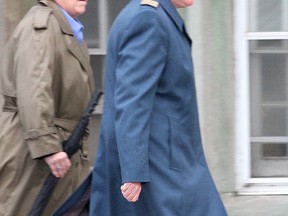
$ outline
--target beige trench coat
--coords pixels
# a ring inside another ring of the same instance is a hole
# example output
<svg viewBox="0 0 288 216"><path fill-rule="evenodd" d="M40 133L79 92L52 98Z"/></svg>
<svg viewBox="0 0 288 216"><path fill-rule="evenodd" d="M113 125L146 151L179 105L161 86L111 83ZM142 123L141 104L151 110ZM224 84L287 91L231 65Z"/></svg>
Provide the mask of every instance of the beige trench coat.
<svg viewBox="0 0 288 216"><path fill-rule="evenodd" d="M48 167L42 157L62 150L62 141L68 137L74 126L82 114L94 89L94 84L86 44L80 46L74 37L69 25L62 13L54 2L50 0L42 0L32 8L19 24L7 44L1 60L0 69L0 93L4 98L3 111L0 115L0 216L23 216L27 215L49 171ZM48 216L66 199L87 175L90 168L90 163L87 158L87 142L83 141L81 150L73 156L71 169L65 177L60 180L45 210L43 215Z"/></svg>

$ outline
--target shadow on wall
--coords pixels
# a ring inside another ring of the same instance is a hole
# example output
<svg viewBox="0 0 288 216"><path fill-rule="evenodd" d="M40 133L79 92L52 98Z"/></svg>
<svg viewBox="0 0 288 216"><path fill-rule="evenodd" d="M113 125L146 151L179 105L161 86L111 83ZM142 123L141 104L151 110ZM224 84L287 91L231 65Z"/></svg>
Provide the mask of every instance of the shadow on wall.
<svg viewBox="0 0 288 216"><path fill-rule="evenodd" d="M0 115L1 115L3 103L3 97L4 96L0 95L0 109L1 107Z"/></svg>

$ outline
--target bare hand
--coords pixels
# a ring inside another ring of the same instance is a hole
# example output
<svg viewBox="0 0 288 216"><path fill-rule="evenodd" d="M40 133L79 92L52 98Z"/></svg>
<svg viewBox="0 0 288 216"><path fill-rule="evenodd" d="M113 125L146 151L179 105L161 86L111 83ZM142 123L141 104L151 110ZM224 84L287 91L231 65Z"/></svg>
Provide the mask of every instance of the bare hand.
<svg viewBox="0 0 288 216"><path fill-rule="evenodd" d="M137 182L135 183L124 183L121 187L121 191L123 196L127 201L132 202L136 202L139 198L140 193L142 188L141 183Z"/></svg>
<svg viewBox="0 0 288 216"><path fill-rule="evenodd" d="M60 178L64 177L66 173L67 173L71 166L71 162L68 156L65 152L58 152L45 158L45 161L49 167L52 173L55 177Z"/></svg>

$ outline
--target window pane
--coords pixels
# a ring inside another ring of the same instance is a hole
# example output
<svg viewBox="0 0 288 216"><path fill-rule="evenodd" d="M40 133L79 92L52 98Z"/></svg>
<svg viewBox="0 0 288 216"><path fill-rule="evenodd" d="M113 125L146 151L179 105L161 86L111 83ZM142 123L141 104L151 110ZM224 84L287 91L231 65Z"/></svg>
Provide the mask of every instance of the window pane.
<svg viewBox="0 0 288 216"><path fill-rule="evenodd" d="M261 131L260 136L287 136L287 128L286 130L287 125L286 121L287 117L287 108L271 107L267 106L269 107L263 107L262 111L263 113L262 118L263 118Z"/></svg>
<svg viewBox="0 0 288 216"><path fill-rule="evenodd" d="M101 44L100 43L100 27L99 8L99 0L90 0L86 8L86 12L82 15L79 18L85 27L84 34L85 39L89 48L100 48Z"/></svg>
<svg viewBox="0 0 288 216"><path fill-rule="evenodd" d="M287 144L271 143L267 143L262 145L262 157L267 159L272 158L279 158L287 157Z"/></svg>
<svg viewBox="0 0 288 216"><path fill-rule="evenodd" d="M262 81L261 85L262 95L262 101L265 102L277 101L280 102L286 102L287 98L287 92L286 88L287 80L286 82L287 74L286 63L285 59L287 58L287 54L262 54L260 58L261 58L261 62L260 69L262 72Z"/></svg>
<svg viewBox="0 0 288 216"><path fill-rule="evenodd" d="M255 178L260 177L288 177L288 153L287 155L288 144L286 143L252 143L251 154L252 158L251 165L251 176Z"/></svg>
<svg viewBox="0 0 288 216"><path fill-rule="evenodd" d="M251 133L252 137L263 136L288 136L287 129L287 120L288 98L287 82L288 76L287 77L288 67L287 69L288 51L287 40L271 40L266 41L250 41L250 93L251 115Z"/></svg>
<svg viewBox="0 0 288 216"><path fill-rule="evenodd" d="M105 67L105 56L101 55L95 55L90 57L90 60L94 76L95 84L95 85L97 89L101 89L103 90L104 73Z"/></svg>
<svg viewBox="0 0 288 216"><path fill-rule="evenodd" d="M251 0L250 2L249 0L250 16L250 31L271 32L284 31L288 31L287 15L288 9L288 0L265 0L267 1L259 0Z"/></svg>
<svg viewBox="0 0 288 216"><path fill-rule="evenodd" d="M87 42L89 48L105 48L107 45L102 43L107 39L102 37L107 37L110 28L115 18L118 14L121 9L125 6L125 4L129 2L129 0L119 0L115 1L99 0L94 0L89 2L85 13L79 18L86 28L85 29L85 38ZM100 10L104 10L100 14Z"/></svg>
<svg viewBox="0 0 288 216"><path fill-rule="evenodd" d="M108 13L109 27L110 28L114 20L120 11L129 1L130 0L123 0L111 1L107 0L109 15Z"/></svg>

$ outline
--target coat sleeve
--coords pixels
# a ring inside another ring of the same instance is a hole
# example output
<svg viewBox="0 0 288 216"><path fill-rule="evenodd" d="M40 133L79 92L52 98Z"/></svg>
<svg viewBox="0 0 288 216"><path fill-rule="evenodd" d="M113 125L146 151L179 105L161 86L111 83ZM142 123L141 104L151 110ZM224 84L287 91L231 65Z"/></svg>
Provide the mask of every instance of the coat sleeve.
<svg viewBox="0 0 288 216"><path fill-rule="evenodd" d="M37 17L36 21L30 26L25 26L19 33L18 38L18 46L15 55L16 92L18 109L21 122L24 132L24 139L26 139L31 156L33 159L41 157L61 151L62 151L62 147L58 132L54 122L54 106L52 86L55 60L55 35L53 35L53 28L48 25L48 20L44 20L41 26L41 19L45 19L44 15L45 11L42 11L42 15ZM47 26L44 25L46 21ZM47 14L47 19L49 14Z"/></svg>
<svg viewBox="0 0 288 216"><path fill-rule="evenodd" d="M122 35L118 51L118 55L119 59L116 70L115 103L116 110L115 125L116 135L121 168L122 182L150 182L149 167L149 159L148 150L149 146L150 126L151 115L158 84L164 69L167 52L167 36L156 11L152 8L141 11L138 14Z"/></svg>

